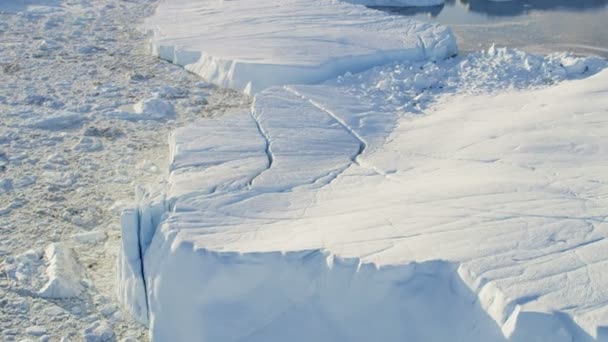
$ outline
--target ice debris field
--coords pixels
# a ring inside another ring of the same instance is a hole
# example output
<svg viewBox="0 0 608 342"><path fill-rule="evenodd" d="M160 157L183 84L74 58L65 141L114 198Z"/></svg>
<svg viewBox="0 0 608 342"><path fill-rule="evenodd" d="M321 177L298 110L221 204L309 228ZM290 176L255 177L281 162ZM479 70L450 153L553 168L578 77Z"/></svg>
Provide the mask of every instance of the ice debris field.
<svg viewBox="0 0 608 342"><path fill-rule="evenodd" d="M31 131L29 138L42 140L31 150L45 157L50 146L73 143L66 158L103 153L104 167L89 164L83 174L70 172L63 155L49 155L39 171L49 186L40 190L36 168L18 179L1 178L0 194L11 194L9 203L0 210L0 218L18 216L39 190L75 205L63 218L88 230L71 236L73 247L55 234L43 248L16 250L24 241L14 241L1 269L10 283L0 288L0 294L46 299L73 298L66 306L84 307L85 314L69 323L86 341L111 341L118 337L145 338L128 332L136 328L104 294L109 273L117 278L111 289L126 312L147 327L152 341L448 341L579 342L608 341L608 133L608 72L605 59L557 53L543 57L499 46L459 57L455 38L449 28L372 10L363 5L431 5L442 1L378 0L291 0L269 1L161 0L153 12L146 2L103 6L106 15L121 13L124 27L143 21L138 35L128 30L116 40L96 29L97 42L144 44L143 32L149 33L151 53L219 86L251 95L251 101L195 80L194 76L131 51L123 57L137 57L135 63L117 66L123 73L137 66L141 69L113 85L114 69L89 74L103 79L86 105L50 97L0 97L0 103L16 112L4 128L9 153L0 166L39 165L15 156L22 143L11 142L15 128ZM103 199L104 210L76 206L84 198L67 190L85 178L96 190L111 187L113 195ZM122 211L119 232L90 228L113 216L105 211ZM55 37L36 46L45 56L61 52L64 41ZM48 16L50 12L11 7L21 21ZM23 316L29 309L27 300L11 299L0 304ZM99 265L113 260L115 253L79 248L79 244L117 250L117 273ZM48 336L49 327L29 326L29 336ZM91 11L88 20L103 28L104 12ZM79 54L99 53L96 43L73 49ZM120 189L135 182L148 184L132 194ZM15 79L15 87L29 89L27 76ZM82 261L102 256L98 263L85 268ZM127 151L120 147L125 131L130 137ZM98 177L111 177L113 184L94 183ZM76 66L75 76L92 65ZM31 113L28 106L42 106L44 110ZM17 329L5 337L21 336ZM118 176L111 169L122 165Z"/></svg>
<svg viewBox="0 0 608 342"><path fill-rule="evenodd" d="M54 0L0 1L0 341L148 341L146 328L134 321L116 301L116 260L120 243L119 212L133 200L137 184L162 181L167 156L166 137L173 129L204 117L219 116L233 108L241 109L249 103L248 99L232 91L217 89L181 68L159 60L146 51L146 35L137 28L145 16L153 12L155 4L147 0L58 1Z"/></svg>

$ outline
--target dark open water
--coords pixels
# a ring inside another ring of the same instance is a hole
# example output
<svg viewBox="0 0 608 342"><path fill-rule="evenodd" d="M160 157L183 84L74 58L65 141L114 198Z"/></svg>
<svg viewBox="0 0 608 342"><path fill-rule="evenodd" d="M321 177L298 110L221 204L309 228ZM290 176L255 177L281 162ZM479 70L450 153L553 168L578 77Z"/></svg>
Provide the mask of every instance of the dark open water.
<svg viewBox="0 0 608 342"><path fill-rule="evenodd" d="M464 53L489 47L493 43L502 46L516 47L534 53L548 53L556 51L570 51L583 55L594 54L608 57L608 0L520 0L502 1L480 0L446 0L446 4L442 6L415 8L377 8L398 15L412 16L418 19L440 22L452 27L458 37L460 50Z"/></svg>

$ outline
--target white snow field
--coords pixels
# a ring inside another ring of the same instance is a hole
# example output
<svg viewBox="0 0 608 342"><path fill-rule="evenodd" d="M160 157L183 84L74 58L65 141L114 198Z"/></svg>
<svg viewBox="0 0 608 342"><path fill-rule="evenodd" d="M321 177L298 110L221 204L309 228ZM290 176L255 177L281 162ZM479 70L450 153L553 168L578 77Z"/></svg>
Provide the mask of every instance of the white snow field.
<svg viewBox="0 0 608 342"><path fill-rule="evenodd" d="M272 85L295 84L314 84L333 78L348 71L357 72L395 60L412 60L441 59L456 53L456 43L451 30L441 25L418 22L336 0L297 0L263 1L253 0L225 1L205 0L201 1L181 0L161 1L154 15L145 20L145 27L153 32L152 44L154 52L161 58L182 66L215 84L253 94ZM390 0L395 4L436 4L437 0L413 1ZM378 1L356 1L354 2L374 4Z"/></svg>
<svg viewBox="0 0 608 342"><path fill-rule="evenodd" d="M157 54L221 85L255 93L250 110L201 121L175 130L171 135L167 183L157 191L141 195L138 207L123 212L118 286L119 298L138 320L148 325L154 341L608 341L608 267L606 212L608 149L604 128L608 120L608 73L605 59L577 58L563 53L542 57L502 48L444 60L457 50L448 29L394 18L406 36L391 34L396 26L385 25L387 18L363 7L331 2L331 10L318 10L323 2L310 2L310 13L299 0L271 4L249 2L191 2L175 0L162 2L146 26L156 28L153 40ZM412 53L397 56L398 62L352 74L388 59L377 59L372 63L351 63L351 37L364 40L382 54L395 48L393 38ZM306 78L275 66L300 64L322 73L322 77ZM334 29L335 17L348 19L357 31ZM328 56L346 69L325 72L324 65ZM433 34L422 44L411 44L428 31ZM447 47L428 54L429 46ZM360 24L367 17L379 25ZM347 40L330 35L336 31Z"/></svg>

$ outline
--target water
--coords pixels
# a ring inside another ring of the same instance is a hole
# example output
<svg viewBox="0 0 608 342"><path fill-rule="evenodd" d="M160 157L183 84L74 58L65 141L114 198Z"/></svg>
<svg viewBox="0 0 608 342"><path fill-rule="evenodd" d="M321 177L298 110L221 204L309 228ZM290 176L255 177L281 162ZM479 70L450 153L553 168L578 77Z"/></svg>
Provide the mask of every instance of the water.
<svg viewBox="0 0 608 342"><path fill-rule="evenodd" d="M588 55L593 54L608 57L608 0L520 0L502 1L480 0L446 0L446 4L441 6L413 8L377 8L394 14L410 16L418 19L434 21L451 26L458 38L460 50L464 53L489 47L493 42L500 46L516 47L532 53L548 53L558 51L571 51L580 55Z"/></svg>

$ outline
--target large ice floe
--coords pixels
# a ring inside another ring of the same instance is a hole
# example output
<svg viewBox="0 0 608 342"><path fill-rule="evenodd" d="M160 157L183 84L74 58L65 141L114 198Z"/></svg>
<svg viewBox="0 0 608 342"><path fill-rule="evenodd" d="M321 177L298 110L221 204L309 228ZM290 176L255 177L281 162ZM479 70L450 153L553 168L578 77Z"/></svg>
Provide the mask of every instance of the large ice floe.
<svg viewBox="0 0 608 342"><path fill-rule="evenodd" d="M290 84L317 83L337 76L347 71L355 72L396 60L441 59L456 52L455 40L450 30L444 26L428 23L416 22L403 17L397 17L338 0L292 0L270 1L247 0L231 1L213 1L170 0L161 2L155 14L146 20L145 26L153 32L152 48L162 58L176 63L218 85L254 93L273 85ZM436 0L416 1L407 0L394 2L400 4L438 3ZM357 0L352 2L374 4L378 1Z"/></svg>
<svg viewBox="0 0 608 342"><path fill-rule="evenodd" d="M123 212L118 282L119 297L135 317L149 326L154 341L434 341L608 341L608 244L607 239L608 147L604 128L608 122L608 72L605 60L556 54L542 58L514 50L494 48L467 56L447 59L457 50L448 28L386 16L357 5L320 1L228 1L221 2L166 0L146 25L157 25L154 41L158 54L222 85L255 93L250 111L208 119L172 132L167 187L139 195L137 207Z"/></svg>

